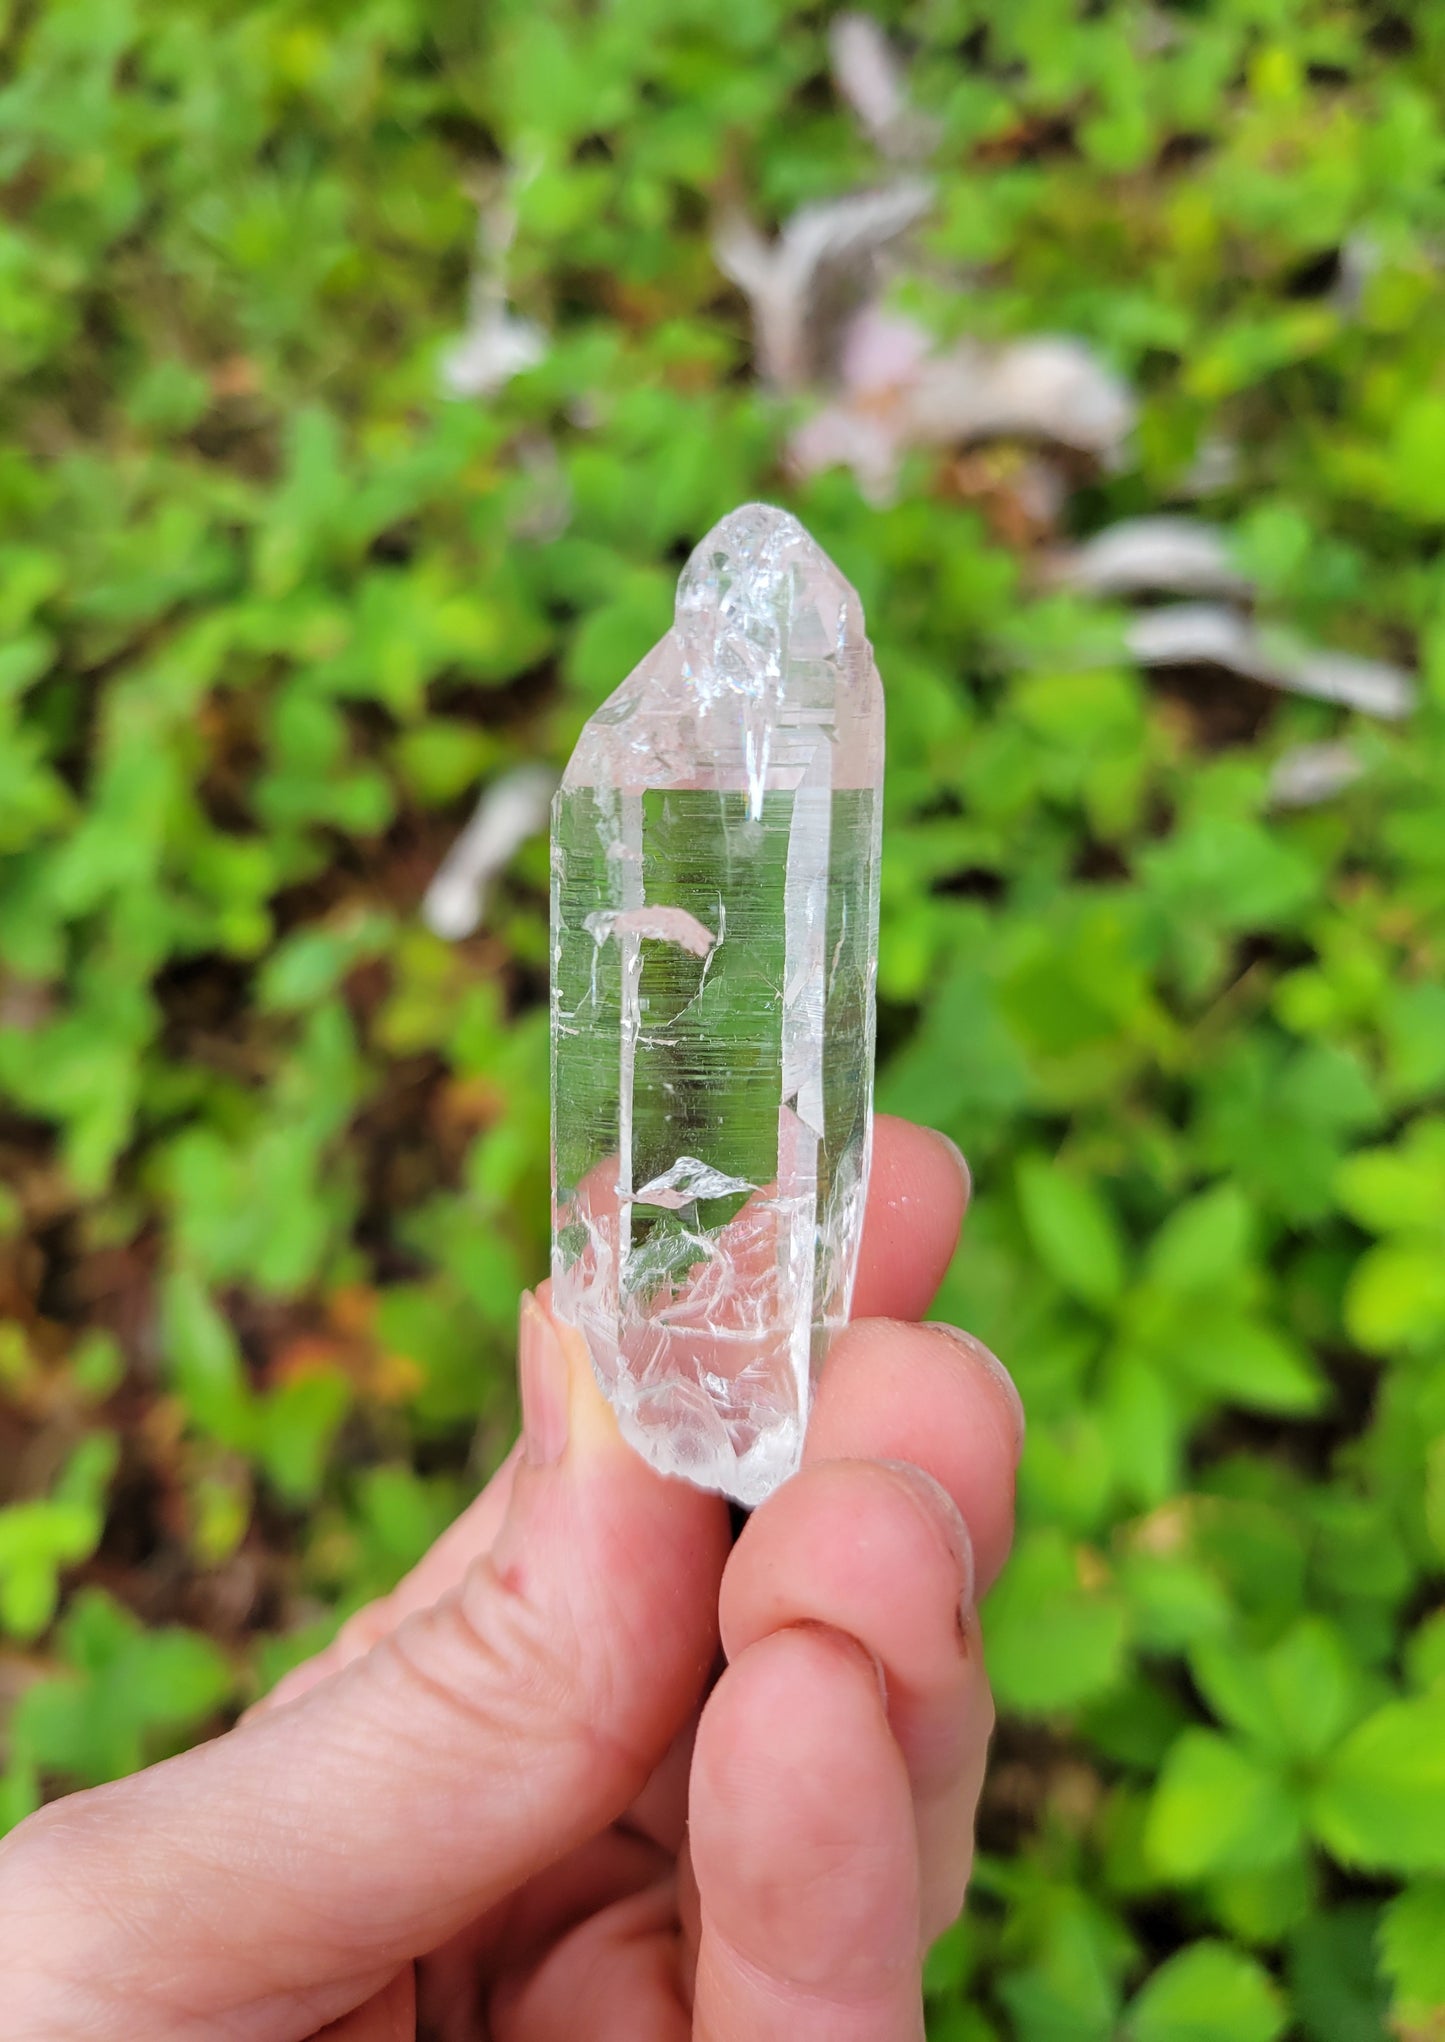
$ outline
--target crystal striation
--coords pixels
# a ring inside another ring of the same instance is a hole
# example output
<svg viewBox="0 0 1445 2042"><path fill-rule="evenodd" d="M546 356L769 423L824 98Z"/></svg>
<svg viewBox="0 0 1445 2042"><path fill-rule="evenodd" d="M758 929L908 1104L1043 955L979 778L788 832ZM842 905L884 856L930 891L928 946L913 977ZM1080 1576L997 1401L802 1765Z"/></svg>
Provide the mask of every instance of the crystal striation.
<svg viewBox="0 0 1445 2042"><path fill-rule="evenodd" d="M680 578L674 626L585 726L554 803L552 849L553 1313L579 1330L625 1434L653 1466L752 1505L797 1467L813 1384L830 1335L848 1315L870 1159L883 723L883 697L856 593L792 516L753 504L726 517L697 547Z"/></svg>

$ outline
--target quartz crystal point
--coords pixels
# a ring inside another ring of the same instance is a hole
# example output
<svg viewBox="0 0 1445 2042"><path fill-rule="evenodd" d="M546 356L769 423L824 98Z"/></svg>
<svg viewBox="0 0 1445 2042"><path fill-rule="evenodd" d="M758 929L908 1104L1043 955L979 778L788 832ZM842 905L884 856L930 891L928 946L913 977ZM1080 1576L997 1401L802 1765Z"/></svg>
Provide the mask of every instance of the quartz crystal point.
<svg viewBox="0 0 1445 2042"><path fill-rule="evenodd" d="M654 1467L754 1505L797 1466L814 1378L830 1336L847 1318L869 1169L884 716L881 690L856 593L793 517L760 504L727 516L696 548L680 579L673 628L586 724L554 802L552 843L553 1313L580 1331L625 1435Z"/></svg>

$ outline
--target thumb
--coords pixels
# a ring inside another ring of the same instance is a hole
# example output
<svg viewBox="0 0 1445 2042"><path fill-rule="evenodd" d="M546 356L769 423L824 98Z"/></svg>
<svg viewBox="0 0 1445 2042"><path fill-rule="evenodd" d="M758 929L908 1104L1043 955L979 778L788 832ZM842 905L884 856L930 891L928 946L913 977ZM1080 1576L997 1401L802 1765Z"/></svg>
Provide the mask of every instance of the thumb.
<svg viewBox="0 0 1445 2042"><path fill-rule="evenodd" d="M56 1977L94 1977L111 2003L129 1993L155 2009L154 2036L170 2008L196 2015L286 1995L292 2005L333 1981L382 1974L444 1940L624 1811L696 1702L715 1654L717 1593L729 1535L721 1502L656 1475L625 1444L595 1383L581 1338L525 1298L520 1332L525 1445L499 1535L454 1588L318 1685L210 1744L129 1779L51 1806L0 1847L0 1905L23 1892L26 1950L0 1953Z"/></svg>

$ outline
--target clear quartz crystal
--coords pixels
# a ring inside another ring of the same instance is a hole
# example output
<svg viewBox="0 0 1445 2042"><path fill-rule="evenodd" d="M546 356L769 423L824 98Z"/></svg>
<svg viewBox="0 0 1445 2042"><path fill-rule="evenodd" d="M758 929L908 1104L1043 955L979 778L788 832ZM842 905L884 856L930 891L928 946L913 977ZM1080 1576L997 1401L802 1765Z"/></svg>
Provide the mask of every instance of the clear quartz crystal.
<svg viewBox="0 0 1445 2042"><path fill-rule="evenodd" d="M831 1333L847 1318L869 1167L884 720L882 694L857 595L795 518L752 504L729 515L698 545L679 581L674 627L585 726L554 803L552 856L553 1312L580 1331L625 1434L653 1466L752 1505L797 1467L813 1381Z"/></svg>

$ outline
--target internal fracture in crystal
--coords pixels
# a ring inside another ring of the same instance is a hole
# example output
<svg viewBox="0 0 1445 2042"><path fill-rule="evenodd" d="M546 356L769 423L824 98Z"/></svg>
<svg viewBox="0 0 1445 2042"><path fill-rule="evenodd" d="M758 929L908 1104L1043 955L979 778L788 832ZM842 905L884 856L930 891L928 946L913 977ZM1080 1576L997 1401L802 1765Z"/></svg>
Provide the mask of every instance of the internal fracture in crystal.
<svg viewBox="0 0 1445 2042"><path fill-rule="evenodd" d="M653 1466L752 1505L797 1467L815 1377L830 1337L847 1316L859 1245L870 1152L883 726L883 698L856 593L793 517L753 504L728 516L699 544L680 578L674 627L585 726L554 803L552 852L553 1312L579 1330L625 1434Z"/></svg>

